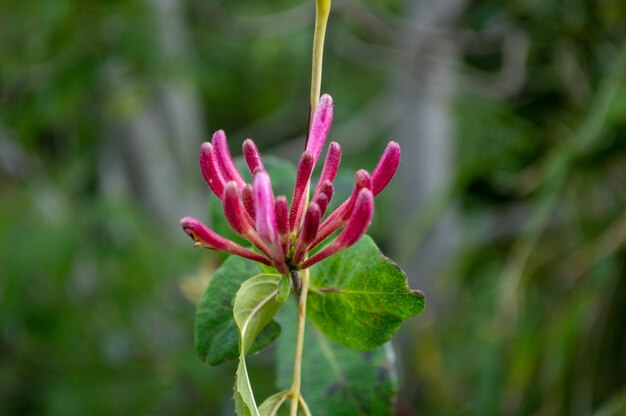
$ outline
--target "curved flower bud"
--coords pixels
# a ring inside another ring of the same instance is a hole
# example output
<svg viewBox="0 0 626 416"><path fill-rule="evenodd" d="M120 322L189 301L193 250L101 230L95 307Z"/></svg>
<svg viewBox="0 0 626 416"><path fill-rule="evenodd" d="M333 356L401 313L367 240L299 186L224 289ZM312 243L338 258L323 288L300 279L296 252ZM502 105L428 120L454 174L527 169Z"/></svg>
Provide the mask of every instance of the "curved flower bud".
<svg viewBox="0 0 626 416"><path fill-rule="evenodd" d="M365 233L371 222L373 216L374 204L373 200L374 196L371 190L365 188L360 190L352 213L345 228L339 235L336 240L309 259L302 264L302 268L306 268L330 256L355 244Z"/></svg>
<svg viewBox="0 0 626 416"><path fill-rule="evenodd" d="M190 217L185 217L181 219L181 227L195 242L194 246L223 251L256 261L268 265L272 264L267 258L261 255L243 247L217 234L207 227L197 219Z"/></svg>
<svg viewBox="0 0 626 416"><path fill-rule="evenodd" d="M314 195L317 195L321 191L320 187L328 181L332 184L336 176L339 166L341 158L341 149L338 143L334 142L331 142L326 157L317 187Z"/></svg>
<svg viewBox="0 0 626 416"><path fill-rule="evenodd" d="M372 191L374 196L382 191L393 177L399 165L401 156L400 146L397 142L391 141L387 146L371 176L372 182Z"/></svg>
<svg viewBox="0 0 626 416"><path fill-rule="evenodd" d="M257 233L259 237L267 246L271 253L271 257L275 267L282 273L288 272L284 259L284 255L278 237L278 233L275 210L275 204L274 197L269 176L265 171L260 171L254 176L253 194L254 200L256 227Z"/></svg>
<svg viewBox="0 0 626 416"><path fill-rule="evenodd" d="M319 207L321 214L322 217L326 211L327 208L330 201L328 194L322 192L315 198L313 202L317 204Z"/></svg>
<svg viewBox="0 0 626 416"><path fill-rule="evenodd" d="M321 225L318 235L312 245L314 247L316 246L341 227L350 217L355 206L359 193L363 189L371 189L372 185L371 177L367 171L361 169L355 173L355 185L351 197L332 213L329 216Z"/></svg>
<svg viewBox="0 0 626 416"><path fill-rule="evenodd" d="M305 151L302 155L297 169L296 178L290 213L290 228L293 232L300 224L301 218L305 202L305 194L308 190L309 183L315 162L313 155L310 151Z"/></svg>
<svg viewBox="0 0 626 416"><path fill-rule="evenodd" d="M206 142L201 145L199 162L202 174L207 184L217 197L221 198L223 194L224 186L225 181L220 172L219 167L217 164L213 147L211 143Z"/></svg>
<svg viewBox="0 0 626 416"><path fill-rule="evenodd" d="M234 163L228 147L226 136L223 130L219 130L213 134L212 143L215 150L215 155L221 171L222 175L226 181L235 181L242 188L245 184Z"/></svg>
<svg viewBox="0 0 626 416"><path fill-rule="evenodd" d="M254 176L253 194L255 211L256 229L258 234L262 240L269 244L275 244L277 241L277 226L275 214L274 197L269 176L266 172L259 172Z"/></svg>
<svg viewBox="0 0 626 416"><path fill-rule="evenodd" d="M302 228L300 231L294 252L292 263L297 264L301 263L305 256L308 248L315 238L317 234L321 216L321 211L317 203L313 202L308 207L305 216Z"/></svg>
<svg viewBox="0 0 626 416"><path fill-rule="evenodd" d="M332 122L333 116L333 101L330 95L324 93L320 98L311 121L309 133L307 140L306 150L312 152L315 162L317 161L322 150Z"/></svg>
<svg viewBox="0 0 626 416"><path fill-rule="evenodd" d="M243 144L243 154L250 171L254 175L257 169L265 170L261 159L260 154L254 142L250 139L246 139Z"/></svg>

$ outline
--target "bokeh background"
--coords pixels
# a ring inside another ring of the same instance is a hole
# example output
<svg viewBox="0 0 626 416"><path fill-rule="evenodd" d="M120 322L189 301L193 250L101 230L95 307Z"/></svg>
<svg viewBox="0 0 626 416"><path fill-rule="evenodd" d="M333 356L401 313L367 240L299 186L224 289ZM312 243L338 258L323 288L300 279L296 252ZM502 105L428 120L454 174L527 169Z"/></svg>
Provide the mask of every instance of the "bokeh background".
<svg viewBox="0 0 626 416"><path fill-rule="evenodd" d="M327 40L323 91L334 95L336 117L330 136L344 148L343 171L350 175L361 166L371 170L387 140L396 139L403 146L403 163L391 186L378 199L372 232L384 250L406 270L412 287L423 289L429 302L425 313L403 325L395 343L402 386L398 407L400 415L626 415L626 2L613 0L334 0ZM196 359L193 344L194 304L220 259L207 251L195 250L177 225L183 214L208 219L209 194L197 167L198 145L216 129L225 129L236 155L244 138L253 137L263 151L296 161L302 148L307 120L314 1L310 0L100 0L0 0L0 415L232 415L231 393L234 365L212 368ZM272 348L253 359L259 396L272 391Z"/></svg>

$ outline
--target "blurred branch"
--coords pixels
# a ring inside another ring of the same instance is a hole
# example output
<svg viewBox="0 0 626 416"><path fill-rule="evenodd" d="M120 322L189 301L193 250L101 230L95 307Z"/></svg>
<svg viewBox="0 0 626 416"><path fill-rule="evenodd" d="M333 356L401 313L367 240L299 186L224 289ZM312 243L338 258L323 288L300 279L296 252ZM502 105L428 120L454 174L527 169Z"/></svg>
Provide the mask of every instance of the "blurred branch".
<svg viewBox="0 0 626 416"><path fill-rule="evenodd" d="M233 11L223 3L219 2L212 2L210 11L206 13L207 17L220 33L231 35L246 37L269 38L283 36L300 30L312 24L315 8L315 3L310 1L306 1L296 6L286 10L262 16L245 16ZM232 30L234 26L237 30Z"/></svg>

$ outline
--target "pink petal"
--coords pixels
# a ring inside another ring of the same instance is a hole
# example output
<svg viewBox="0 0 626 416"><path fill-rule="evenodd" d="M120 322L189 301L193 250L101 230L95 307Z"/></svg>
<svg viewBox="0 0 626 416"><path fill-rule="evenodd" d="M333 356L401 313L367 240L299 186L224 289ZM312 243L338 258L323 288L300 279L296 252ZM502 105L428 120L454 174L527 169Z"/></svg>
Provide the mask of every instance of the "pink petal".
<svg viewBox="0 0 626 416"><path fill-rule="evenodd" d="M254 142L250 139L246 139L243 144L243 150L244 156L249 168L250 172L254 175L257 169L265 170L261 159L260 154Z"/></svg>
<svg viewBox="0 0 626 416"><path fill-rule="evenodd" d="M212 143L215 150L215 154L223 176L226 181L235 181L242 188L245 184L234 163L228 147L226 136L223 130L219 130L213 134Z"/></svg>
<svg viewBox="0 0 626 416"><path fill-rule="evenodd" d="M217 234L207 227L197 219L190 217L185 217L181 219L181 226L186 233L195 241L195 246L222 251L256 261L268 265L273 264L265 257L241 246Z"/></svg>
<svg viewBox="0 0 626 416"><path fill-rule="evenodd" d="M201 145L199 162L202 174L207 184L218 198L222 198L224 187L224 180L220 172L219 167L216 163L216 160L212 143L206 142Z"/></svg>
<svg viewBox="0 0 626 416"><path fill-rule="evenodd" d="M371 176L372 182L372 190L374 195L376 195L382 191L393 177L399 165L401 157L400 145L397 142L391 141L387 146Z"/></svg>
<svg viewBox="0 0 626 416"><path fill-rule="evenodd" d="M315 111L311 123L307 141L306 150L312 152L315 161L317 161L322 150L332 122L333 116L333 101L330 95L325 94L321 96Z"/></svg>
<svg viewBox="0 0 626 416"><path fill-rule="evenodd" d="M294 193L290 213L290 229L293 231L299 226L305 202L305 194L308 190L309 183L315 162L312 153L309 151L305 151L301 158L297 169L296 180L294 188Z"/></svg>
<svg viewBox="0 0 626 416"><path fill-rule="evenodd" d="M340 234L336 240L302 264L302 268L306 268L332 255L353 245L364 235L370 224L373 216L374 205L373 200L373 193L368 189L365 188L360 191L353 211L344 230Z"/></svg>

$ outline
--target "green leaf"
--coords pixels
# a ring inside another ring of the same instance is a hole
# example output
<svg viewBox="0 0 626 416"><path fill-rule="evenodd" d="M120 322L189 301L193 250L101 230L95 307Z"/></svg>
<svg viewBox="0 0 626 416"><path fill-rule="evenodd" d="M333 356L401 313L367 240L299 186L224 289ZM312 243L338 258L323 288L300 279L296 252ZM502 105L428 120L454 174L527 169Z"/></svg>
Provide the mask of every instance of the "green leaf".
<svg viewBox="0 0 626 416"><path fill-rule="evenodd" d="M289 274L285 274L287 275L283 275L279 283L279 291L277 295L277 300L282 303L286 300L291 292L291 279Z"/></svg>
<svg viewBox="0 0 626 416"><path fill-rule="evenodd" d="M317 416L347 416L370 415L383 416L393 414L393 405L398 386L397 376L394 365L394 353L390 344L367 352L358 351L339 345L324 337L311 323L307 321L304 342L301 391L313 414ZM277 386L282 389L288 389L291 384L297 327L297 303L288 301L283 307L276 318L283 328L283 333L277 342L276 358L277 362Z"/></svg>
<svg viewBox="0 0 626 416"><path fill-rule="evenodd" d="M275 416L278 410L288 397L289 391L282 391L269 397L260 405L258 409L261 416Z"/></svg>
<svg viewBox="0 0 626 416"><path fill-rule="evenodd" d="M244 282L237 293L232 311L240 333L240 354L235 385L235 402L238 415L250 415L259 416L247 371L245 357L257 336L272 319L284 301L278 299L280 275L261 274Z"/></svg>
<svg viewBox="0 0 626 416"><path fill-rule="evenodd" d="M311 289L309 294L307 315L320 330L329 338L343 345L360 350L370 350L386 343L393 338L398 327L405 320L422 312L425 304L422 292L409 289L406 276L395 263L383 255L370 237L366 235L354 246L317 264L310 269L311 281Z"/></svg>
<svg viewBox="0 0 626 416"><path fill-rule="evenodd" d="M216 365L239 356L239 333L233 315L233 300L242 283L248 279L263 272L263 268L259 264L252 261L235 256L230 256L218 269L213 276L197 307L195 329L195 342L196 350L200 358L212 365ZM255 352L261 350L280 335L280 327L276 322L272 321L257 338L249 352Z"/></svg>

